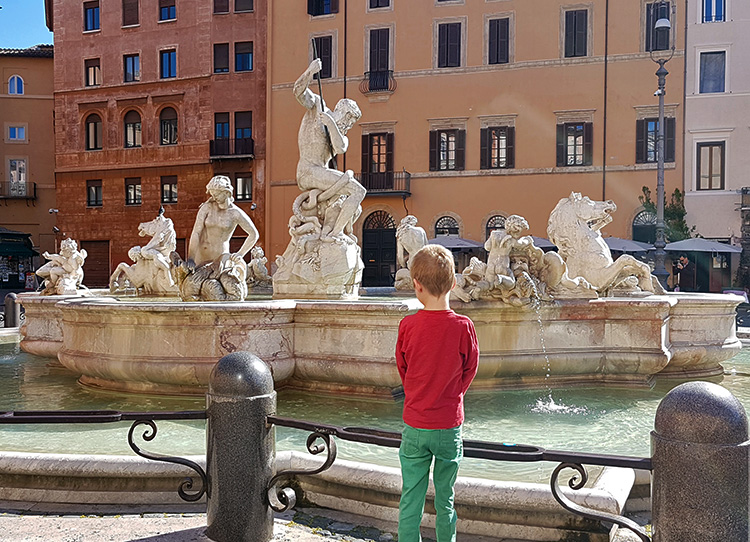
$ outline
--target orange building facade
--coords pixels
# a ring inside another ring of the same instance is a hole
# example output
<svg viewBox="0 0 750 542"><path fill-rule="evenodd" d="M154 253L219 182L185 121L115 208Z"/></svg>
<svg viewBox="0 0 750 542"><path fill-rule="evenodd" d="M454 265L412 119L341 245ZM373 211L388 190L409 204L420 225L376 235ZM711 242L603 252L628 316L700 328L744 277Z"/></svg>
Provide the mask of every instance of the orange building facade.
<svg viewBox="0 0 750 542"><path fill-rule="evenodd" d="M249 0L214 0L210 2L177 2L173 0L46 0L47 22L55 37L55 166L59 214L58 227L90 253L85 268L88 286L105 286L116 263L128 260L128 248L146 243L138 234L138 224L155 218L161 206L174 222L178 240L177 250L183 257L198 207L206 199L205 186L213 175L226 174L235 185L235 202L250 215L264 237L265 210L266 16L264 2Z"/></svg>
<svg viewBox="0 0 750 542"><path fill-rule="evenodd" d="M575 191L596 199L612 199L619 207L604 234L630 239L640 223L652 232L654 217L644 212L638 197L647 185L656 199L656 135L658 115L655 64L649 56L676 45L666 104L666 194L681 186L683 94L681 71L684 55L681 16L648 1L617 2L601 0L579 3L545 2L545 6L518 0L310 0L306 2L280 0L269 4L267 244L269 256L282 253L288 241L286 223L299 190L295 184L296 136L303 110L292 94L293 83L312 60L312 39L323 61L322 93L330 108L343 96L356 100L364 115L349 133L350 147L345 157L339 157L339 169L352 169L369 191L356 227L366 266L364 284L386 286L395 271L394 228L406 214L414 214L430 238L445 234L483 244L492 229L500 227L511 213L527 217L533 235L546 237L548 215L560 199ZM669 16L677 32L666 41L646 30L661 16Z"/></svg>

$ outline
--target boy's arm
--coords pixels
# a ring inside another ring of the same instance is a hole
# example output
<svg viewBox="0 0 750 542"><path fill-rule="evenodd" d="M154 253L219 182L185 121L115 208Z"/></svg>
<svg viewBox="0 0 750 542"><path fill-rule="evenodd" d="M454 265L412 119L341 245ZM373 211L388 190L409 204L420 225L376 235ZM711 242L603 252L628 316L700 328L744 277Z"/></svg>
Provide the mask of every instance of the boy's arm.
<svg viewBox="0 0 750 542"><path fill-rule="evenodd" d="M403 339L402 330L400 324L399 331L397 341L395 354L397 367L402 384L404 383L407 367L406 360L404 356L403 347Z"/></svg>
<svg viewBox="0 0 750 542"><path fill-rule="evenodd" d="M468 327L466 337L467 351L464 358L462 376L462 393L466 393L470 385L477 373L478 367L479 352L478 343L474 327L471 323Z"/></svg>

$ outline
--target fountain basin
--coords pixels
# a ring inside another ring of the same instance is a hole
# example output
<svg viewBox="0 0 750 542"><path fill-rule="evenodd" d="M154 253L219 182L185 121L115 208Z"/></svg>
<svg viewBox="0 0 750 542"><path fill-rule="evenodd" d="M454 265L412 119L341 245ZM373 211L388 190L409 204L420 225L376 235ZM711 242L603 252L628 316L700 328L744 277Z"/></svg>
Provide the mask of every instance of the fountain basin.
<svg viewBox="0 0 750 542"><path fill-rule="evenodd" d="M253 352L270 365L276 384L299 389L366 395L386 395L401 383L395 365L394 350L400 319L422 307L416 299L387 298L346 301L270 300L221 303L184 303L176 301L97 297L54 299L29 293L18 296L26 309L27 322L22 331L21 349L28 352L54 354L57 329L62 335L56 356L63 365L79 375L82 384L100 388L141 393L203 395L213 363L225 354L241 350ZM538 312L497 302L455 303L454 309L474 320L481 351L478 374L472 387L478 389L581 385L600 383L616 385L650 385L656 373L689 378L722 374L720 362L732 358L742 347L735 333L735 306L742 300L737 296L713 294L673 294L640 298L610 298L587 300L562 300L542 305Z"/></svg>

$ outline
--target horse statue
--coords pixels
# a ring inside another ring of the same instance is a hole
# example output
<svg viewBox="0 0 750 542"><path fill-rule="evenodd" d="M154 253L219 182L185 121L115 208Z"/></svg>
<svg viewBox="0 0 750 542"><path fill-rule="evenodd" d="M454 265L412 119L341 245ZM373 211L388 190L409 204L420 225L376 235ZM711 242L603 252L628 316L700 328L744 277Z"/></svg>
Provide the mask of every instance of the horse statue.
<svg viewBox="0 0 750 542"><path fill-rule="evenodd" d="M664 290L656 277L652 275L648 265L628 255L623 255L613 262L610 250L599 231L612 220L611 214L617 209L613 201L594 201L575 192L571 192L570 196L560 200L550 215L547 232L549 238L557 247L568 268L569 277L582 277L592 285L600 295L608 295L614 290L633 292L639 291L662 294Z"/></svg>
<svg viewBox="0 0 750 542"><path fill-rule="evenodd" d="M162 207L157 217L153 220L139 224L138 229L140 237L150 236L151 240L144 247L134 246L129 250L128 256L135 263L131 266L123 262L119 264L110 278L110 292L114 293L130 287L135 288L137 294L143 293L149 295L160 295L177 293L177 287L171 273L170 266L170 255L176 248L176 234L172 220L163 216L164 211Z"/></svg>

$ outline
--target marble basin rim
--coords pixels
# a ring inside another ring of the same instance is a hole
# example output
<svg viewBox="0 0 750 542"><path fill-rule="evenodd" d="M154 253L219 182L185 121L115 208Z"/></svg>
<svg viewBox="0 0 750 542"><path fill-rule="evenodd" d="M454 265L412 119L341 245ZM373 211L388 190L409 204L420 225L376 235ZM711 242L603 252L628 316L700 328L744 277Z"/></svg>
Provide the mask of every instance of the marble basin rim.
<svg viewBox="0 0 750 542"><path fill-rule="evenodd" d="M241 302L183 302L164 298L148 299L99 295L80 297L19 295L27 316L22 331L21 349L34 354L58 358L60 363L80 376L80 382L86 386L128 392L176 395L204 395L212 365L225 354L244 349L257 355L270 366L277 386L324 392L387 397L400 383L395 364L394 349L400 319L422 307L416 299L401 296L339 300L254 299ZM657 296L564 300L544 304L538 312L491 301L452 304L453 309L474 319L481 350L479 372L472 389L487 389L582 385L649 386L656 375L680 378L702 378L722 374L721 362L732 358L742 346L735 332L735 308L743 298L728 294L679 294Z"/></svg>

